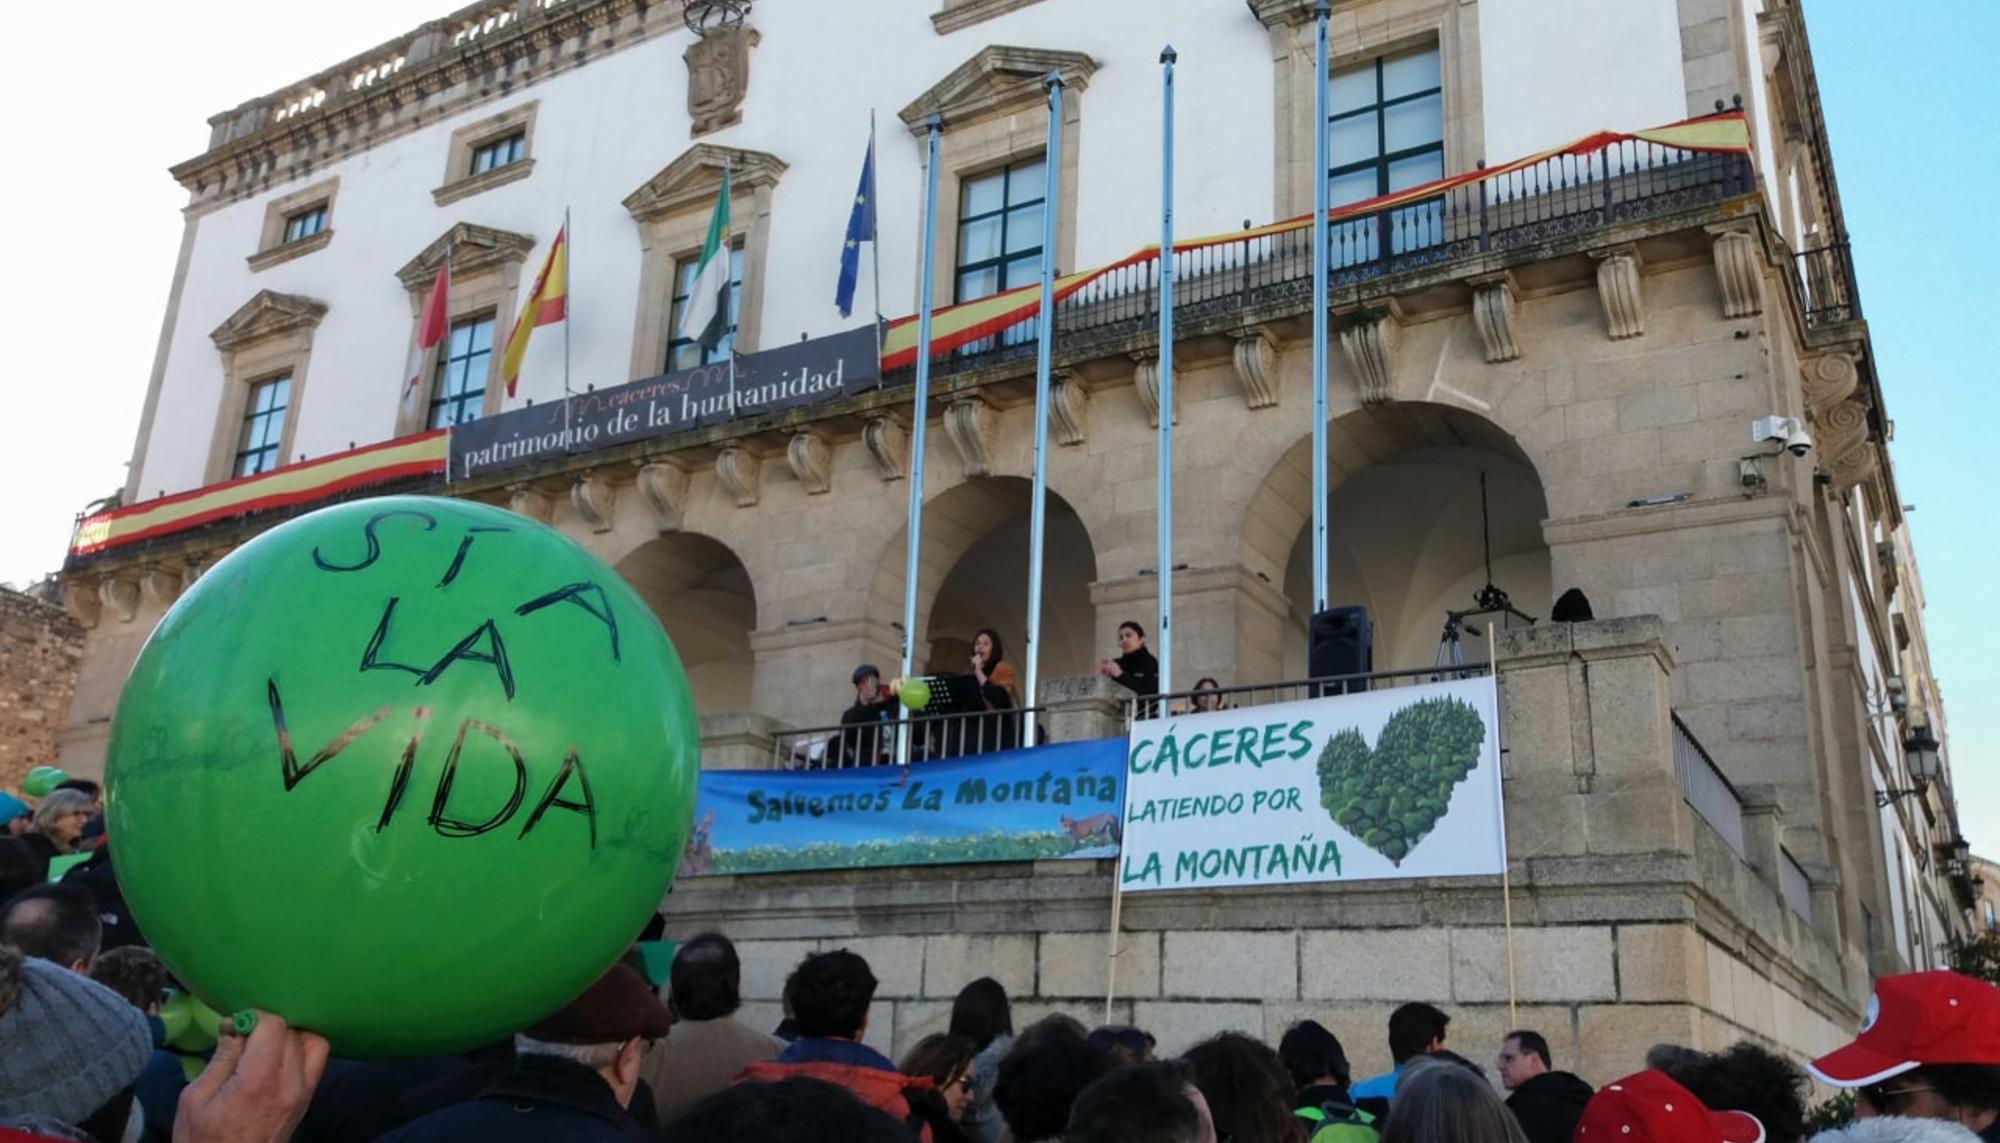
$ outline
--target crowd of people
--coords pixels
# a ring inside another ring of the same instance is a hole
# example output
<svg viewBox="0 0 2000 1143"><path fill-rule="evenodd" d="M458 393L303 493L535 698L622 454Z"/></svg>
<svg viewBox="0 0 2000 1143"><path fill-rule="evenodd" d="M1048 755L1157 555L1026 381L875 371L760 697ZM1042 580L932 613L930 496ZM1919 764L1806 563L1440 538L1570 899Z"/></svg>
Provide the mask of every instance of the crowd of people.
<svg viewBox="0 0 2000 1143"><path fill-rule="evenodd" d="M636 949L559 1011L505 1040L443 1058L391 1061L331 1059L324 1039L261 1013L246 1037L223 1025L201 1041L165 966L139 941L106 947L120 921L85 886L64 883L29 885L0 905L0 1140L364 1143L664 1140L681 1143L1733 1143L2000 1143L2000 987L1943 970L1882 978L1855 1041L1802 1066L1746 1041L1718 1054L1662 1044L1641 1061L1590 1060L1596 1072L1643 1068L1598 1090L1558 1066L1545 1036L1526 1028L1507 1033L1493 1054L1494 1074L1449 1047L1450 1015L1429 1003L1401 1004L1386 1023L1391 1071L1357 1078L1339 1037L1311 1018L1292 1024L1273 1048L1254 1035L1225 1031L1163 1059L1154 1036L1135 1026L1091 1026L1057 1013L1016 1029L1008 992L990 977L966 984L940 1030L917 1039L895 1062L871 1045L877 981L866 959L844 948L807 954L783 984L783 1023L767 1033L743 1021L739 954L725 935L704 932L678 945L662 988L647 979ZM1813 1135L1807 1127L1809 1078L1854 1092L1858 1123Z"/></svg>

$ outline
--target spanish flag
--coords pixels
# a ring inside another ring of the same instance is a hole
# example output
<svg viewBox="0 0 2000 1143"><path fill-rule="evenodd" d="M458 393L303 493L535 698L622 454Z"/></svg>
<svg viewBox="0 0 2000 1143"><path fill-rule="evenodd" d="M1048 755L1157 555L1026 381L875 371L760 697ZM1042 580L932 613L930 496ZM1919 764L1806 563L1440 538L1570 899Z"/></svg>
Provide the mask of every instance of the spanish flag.
<svg viewBox="0 0 2000 1143"><path fill-rule="evenodd" d="M567 320L567 261L566 230L565 226L558 233L511 330L503 353L501 365L508 397L515 397L518 378L534 327Z"/></svg>

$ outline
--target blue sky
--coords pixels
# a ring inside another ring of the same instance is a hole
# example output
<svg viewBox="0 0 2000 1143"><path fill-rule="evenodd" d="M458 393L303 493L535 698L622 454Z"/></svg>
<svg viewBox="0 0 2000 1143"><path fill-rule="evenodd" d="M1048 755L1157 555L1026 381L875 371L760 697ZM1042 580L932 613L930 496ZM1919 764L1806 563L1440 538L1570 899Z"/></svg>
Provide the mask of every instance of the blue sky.
<svg viewBox="0 0 2000 1143"><path fill-rule="evenodd" d="M1840 190L1854 247L1858 282L1888 413L1896 429L1891 451L1920 566L1933 668L1942 688L1963 828L1978 852L2000 858L2000 664L1986 653L2000 610L1986 607L2000 550L1993 479L1981 471L1996 449L1986 434L2000 431L2000 395L1994 387L1994 330L2000 327L1993 252L2000 239L2000 168L1995 139L2000 133L2000 91L1989 49L2000 40L2000 6L1981 0L1885 6L1853 0L1808 0L1805 9Z"/></svg>

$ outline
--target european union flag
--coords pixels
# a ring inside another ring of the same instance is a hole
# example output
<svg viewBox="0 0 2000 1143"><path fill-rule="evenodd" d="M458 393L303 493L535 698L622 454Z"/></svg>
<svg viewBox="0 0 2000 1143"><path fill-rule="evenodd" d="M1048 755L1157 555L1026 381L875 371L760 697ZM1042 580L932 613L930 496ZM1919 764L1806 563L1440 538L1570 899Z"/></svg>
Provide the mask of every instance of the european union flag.
<svg viewBox="0 0 2000 1143"><path fill-rule="evenodd" d="M850 316L859 273L860 245L876 240L875 183L873 171L873 140L871 136L865 157L841 252L836 304L843 319Z"/></svg>

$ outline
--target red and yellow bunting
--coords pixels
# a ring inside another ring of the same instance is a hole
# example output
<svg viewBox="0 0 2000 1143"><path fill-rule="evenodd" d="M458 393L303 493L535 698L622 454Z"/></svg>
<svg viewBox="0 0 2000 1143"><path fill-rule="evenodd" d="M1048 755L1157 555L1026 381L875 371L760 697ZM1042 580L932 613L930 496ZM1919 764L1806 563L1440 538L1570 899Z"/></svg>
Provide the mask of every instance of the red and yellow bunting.
<svg viewBox="0 0 2000 1143"><path fill-rule="evenodd" d="M1584 155L1620 141L1641 141L1692 152L1715 153L1749 153L1752 144L1745 114L1740 111L1731 111L1635 132L1600 132L1503 165L1471 171L1329 210L1328 218L1335 222L1431 198L1461 186L1498 178L1562 155ZM937 310L932 317L932 356L936 357L1003 330L1033 316L1040 303L1040 287L1036 284ZM1313 224L1309 214L1260 227L1175 242L1176 253L1302 230ZM886 370L915 364L919 324L913 315L891 322L884 337L882 366ZM1093 281L1117 270L1158 258L1156 243L1104 266L1059 277L1054 284L1053 302L1060 302Z"/></svg>
<svg viewBox="0 0 2000 1143"><path fill-rule="evenodd" d="M268 472L89 516L80 522L70 552L74 556L87 555L116 546L196 527L213 521L266 510L310 504L353 488L445 471L448 431L437 430L274 469Z"/></svg>

